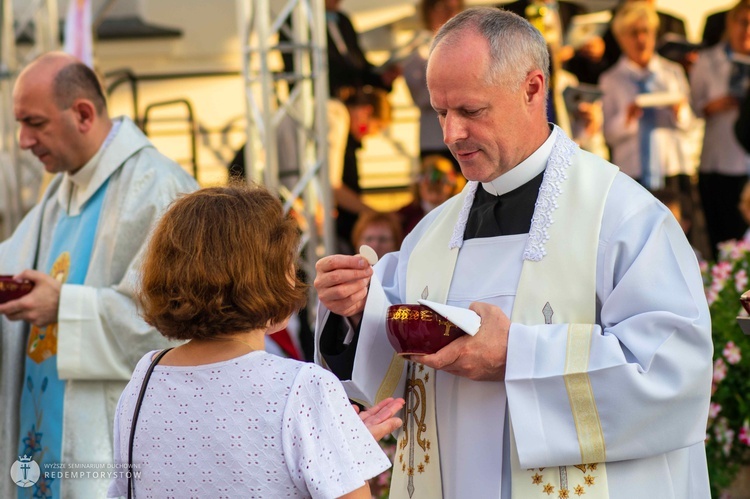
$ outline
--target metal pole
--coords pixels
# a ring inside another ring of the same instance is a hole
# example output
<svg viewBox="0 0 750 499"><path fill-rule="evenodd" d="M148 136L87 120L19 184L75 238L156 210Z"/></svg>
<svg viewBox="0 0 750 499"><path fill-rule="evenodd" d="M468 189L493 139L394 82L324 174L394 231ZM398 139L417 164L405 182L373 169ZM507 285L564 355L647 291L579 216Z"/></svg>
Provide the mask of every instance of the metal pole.
<svg viewBox="0 0 750 499"><path fill-rule="evenodd" d="M272 13L268 0L237 0L243 59L243 74L245 82L247 133L245 152L246 179L262 182L270 189L283 194L286 210L293 209L301 215L302 244L301 251L303 267L310 281L314 278L314 266L318 258L332 252L335 246L331 191L328 175L327 107L328 98L326 28L323 0L288 0L273 3L277 11ZM294 154L297 164L298 181L290 190L280 182L279 147L278 135L280 127L295 126L296 147ZM294 67L274 71L272 55L291 54ZM314 314L316 298L313 290L310 297L309 312ZM282 30L291 40L279 42L278 37Z"/></svg>
<svg viewBox="0 0 750 499"><path fill-rule="evenodd" d="M327 38L324 0L312 0L312 8L313 21L311 25L313 40L312 60L313 66L313 76L316 81L314 92L315 113L317 118L315 122L316 136L318 143L316 161L320 166L321 172L319 176L321 197L321 202L323 209L323 247L326 254L330 254L336 246L336 236L333 213L333 197L329 175L327 104L329 97L328 64L327 55Z"/></svg>
<svg viewBox="0 0 750 499"><path fill-rule="evenodd" d="M2 239L9 237L24 215L23 195L24 189L21 155L16 139L12 97L13 86L19 69L36 56L46 51L59 49L59 24L57 0L37 0L26 3L26 8L19 17L14 13L13 0L0 0L0 110L0 151L7 160L7 164L2 165L0 173L4 179L5 191L0 194L5 199L3 211ZM30 28L33 20L34 31L31 35L33 46L22 55L17 48L15 41L17 36Z"/></svg>
<svg viewBox="0 0 750 499"><path fill-rule="evenodd" d="M19 164L14 132L15 122L13 114L12 91L17 69L15 35L13 28L13 9L12 0L0 0L2 6L0 13L2 17L0 27L2 34L0 38L0 100L2 108L2 114L0 118L0 151L8 162L0 163L0 173L3 178L5 205L2 210L3 219L1 239L5 239L10 236L15 228L19 224L23 214L21 168Z"/></svg>

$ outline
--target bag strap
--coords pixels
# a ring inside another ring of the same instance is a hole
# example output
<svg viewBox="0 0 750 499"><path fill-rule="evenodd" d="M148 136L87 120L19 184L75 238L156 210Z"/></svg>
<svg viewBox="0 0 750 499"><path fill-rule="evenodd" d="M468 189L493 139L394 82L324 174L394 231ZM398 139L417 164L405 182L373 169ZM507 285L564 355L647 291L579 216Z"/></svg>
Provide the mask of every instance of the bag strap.
<svg viewBox="0 0 750 499"><path fill-rule="evenodd" d="M128 466L127 470L128 476L128 499L132 499L134 495L133 472L132 474L133 464L133 451L135 431L140 410L149 380L155 367L166 353L173 349L168 348L161 351L152 361L145 374L134 410L131 426L129 439L128 458Z"/></svg>

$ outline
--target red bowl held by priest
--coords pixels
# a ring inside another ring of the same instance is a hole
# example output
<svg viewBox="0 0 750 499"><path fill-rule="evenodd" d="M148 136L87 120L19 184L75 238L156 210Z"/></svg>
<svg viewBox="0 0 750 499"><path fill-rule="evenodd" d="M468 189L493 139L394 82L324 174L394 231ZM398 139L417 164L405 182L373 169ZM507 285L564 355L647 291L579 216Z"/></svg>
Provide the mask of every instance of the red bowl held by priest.
<svg viewBox="0 0 750 499"><path fill-rule="evenodd" d="M466 333L460 329L454 324L428 307L417 304L397 304L389 307L387 311L386 324L387 338L396 352L403 355L421 355L434 353Z"/></svg>

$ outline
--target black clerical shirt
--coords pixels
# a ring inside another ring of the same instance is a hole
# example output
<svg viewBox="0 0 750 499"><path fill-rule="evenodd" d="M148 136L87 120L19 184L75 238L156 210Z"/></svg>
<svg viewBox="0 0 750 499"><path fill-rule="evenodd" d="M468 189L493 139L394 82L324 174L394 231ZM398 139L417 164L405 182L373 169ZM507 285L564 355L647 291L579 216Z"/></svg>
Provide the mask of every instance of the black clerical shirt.
<svg viewBox="0 0 750 499"><path fill-rule="evenodd" d="M544 173L542 172L528 182L511 191L498 196L488 193L480 185L477 189L467 223L464 235L464 240L479 238L521 234L529 233L535 204L543 178Z"/></svg>

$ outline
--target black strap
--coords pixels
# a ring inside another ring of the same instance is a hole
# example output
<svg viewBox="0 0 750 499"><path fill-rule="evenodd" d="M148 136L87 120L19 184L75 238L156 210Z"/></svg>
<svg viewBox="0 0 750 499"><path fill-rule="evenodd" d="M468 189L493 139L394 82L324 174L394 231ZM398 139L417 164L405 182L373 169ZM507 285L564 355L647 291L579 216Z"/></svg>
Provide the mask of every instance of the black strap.
<svg viewBox="0 0 750 499"><path fill-rule="evenodd" d="M133 450L135 431L140 410L147 386L152 373L155 367L166 353L173 349L168 348L161 351L152 361L145 374L137 401L134 410L130 432L128 454L128 466L127 470L128 482L128 499L132 499L134 495L133 474Z"/></svg>

